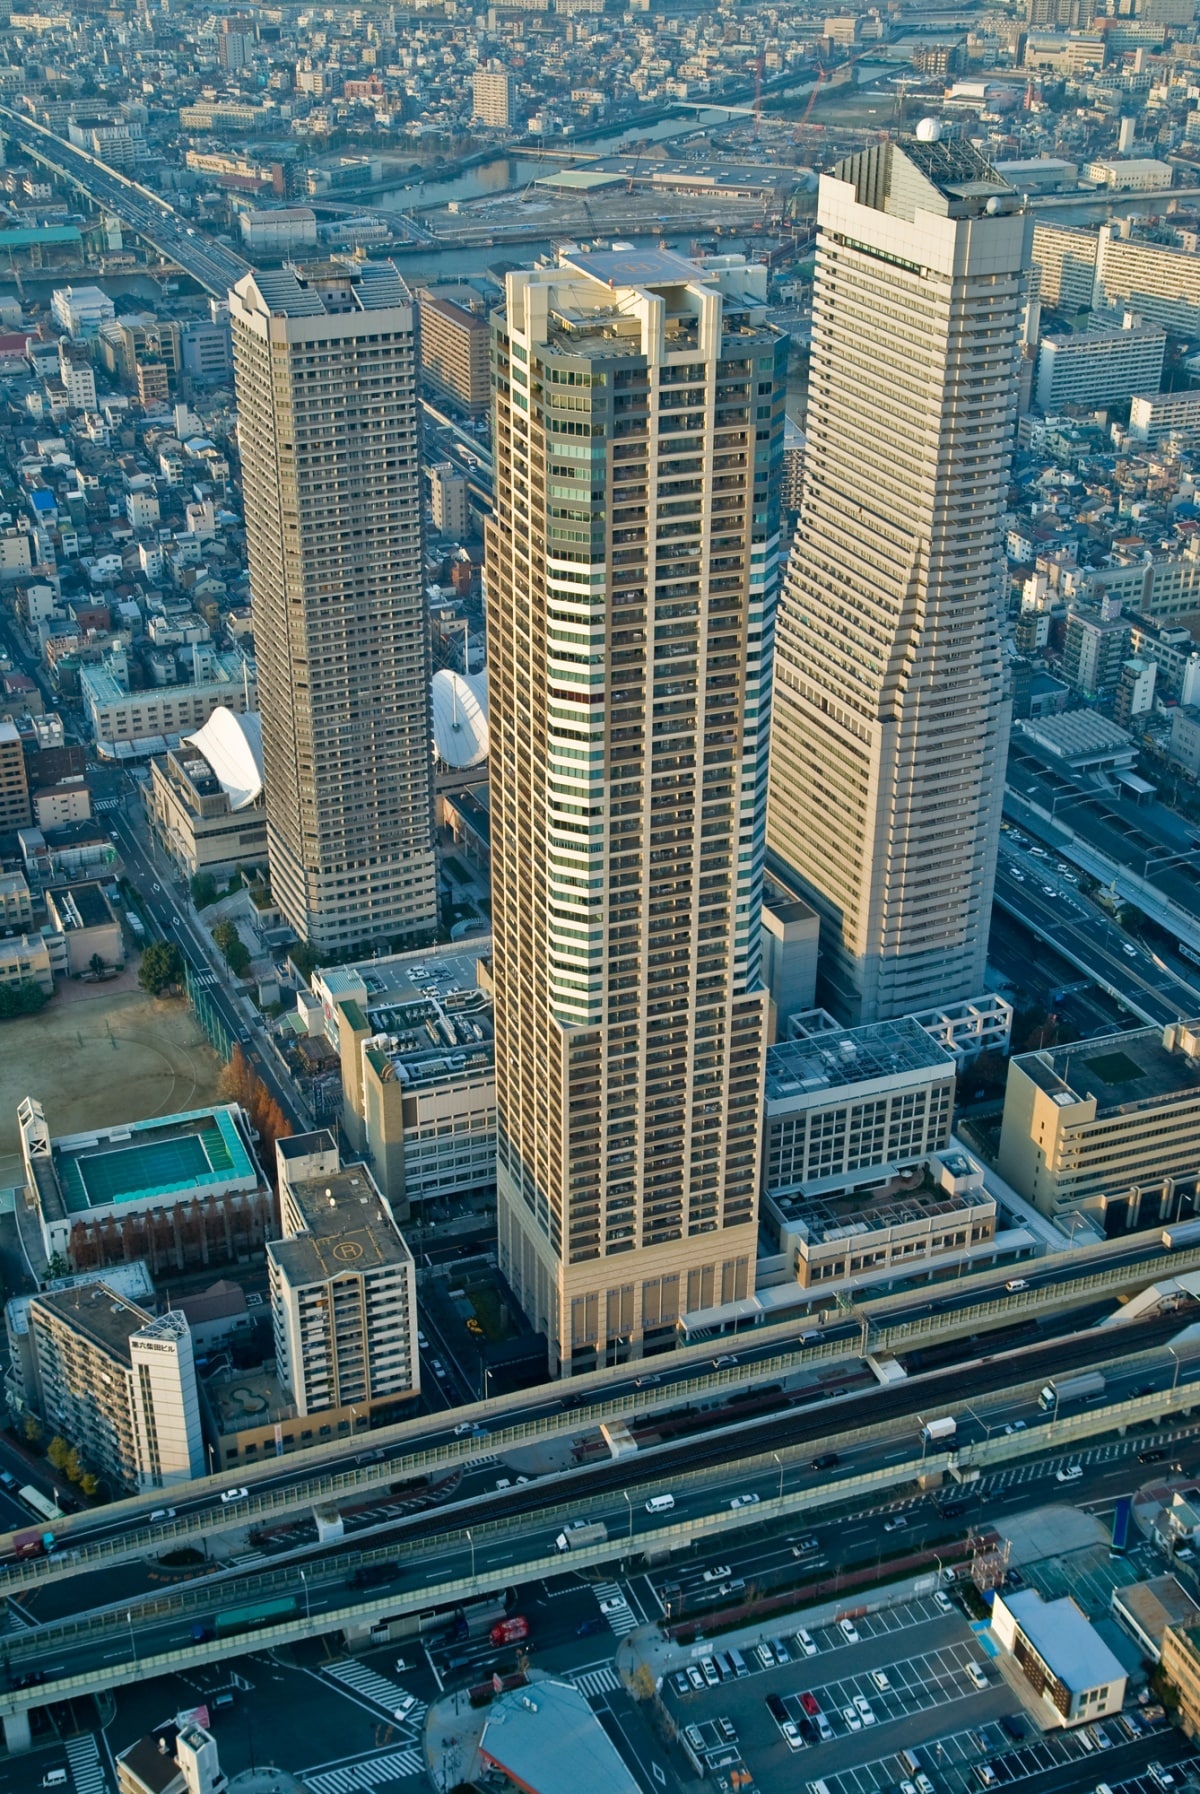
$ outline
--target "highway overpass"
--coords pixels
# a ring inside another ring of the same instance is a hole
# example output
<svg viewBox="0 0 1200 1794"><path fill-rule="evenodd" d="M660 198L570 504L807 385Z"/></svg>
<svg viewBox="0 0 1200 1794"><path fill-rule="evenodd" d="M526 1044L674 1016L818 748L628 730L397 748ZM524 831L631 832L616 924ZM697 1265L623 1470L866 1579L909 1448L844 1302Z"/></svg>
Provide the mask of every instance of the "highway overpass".
<svg viewBox="0 0 1200 1794"><path fill-rule="evenodd" d="M898 1354L1060 1314L1105 1297L1128 1295L1173 1275L1200 1268L1200 1245L1167 1248L1157 1230L1023 1264L1024 1289L1007 1291L1010 1266L860 1304L849 1316L830 1310L676 1353L477 1403L444 1416L422 1416L376 1432L200 1480L174 1491L146 1494L66 1518L54 1526L62 1552L49 1559L14 1559L11 1536L0 1537L0 1594L68 1579L170 1548L308 1513L316 1503L361 1501L401 1481L469 1470L483 1453L512 1452L613 1420L661 1416L683 1405L709 1406L770 1383L792 1381L841 1364L853 1371L865 1353ZM235 1477L251 1494L230 1508L219 1497ZM174 1519L151 1527L149 1515L170 1501ZM467 1433L472 1423L489 1428L485 1443ZM832 1416L836 1404L828 1402L821 1413ZM714 1350L727 1362L713 1366ZM520 1490L503 1498L510 1505Z"/></svg>
<svg viewBox="0 0 1200 1794"><path fill-rule="evenodd" d="M251 264L225 246L215 243L190 226L158 195L41 125L9 107L0 105L0 134L19 145L23 153L31 157L120 218L121 222L177 265L210 294L220 298L251 269Z"/></svg>
<svg viewBox="0 0 1200 1794"><path fill-rule="evenodd" d="M518 1492L530 1505L524 1512L502 1513L495 1492L482 1493L431 1520L435 1533L380 1537L369 1550L220 1573L136 1602L121 1600L96 1611L6 1636L5 1661L9 1684L40 1673L42 1682L0 1690L0 1712L11 1748L21 1748L31 1707L258 1649L336 1631L364 1641L418 1631L430 1610L550 1575L650 1552L657 1555L720 1543L745 1526L805 1517L832 1505L847 1506L899 1485L951 1476L966 1479L1018 1458L1072 1450L1088 1439L1190 1412L1200 1403L1200 1348L1194 1340L1171 1346L1160 1323L1160 1338L1147 1349L1122 1352L1110 1330L1102 1340L1110 1366L1104 1401L1050 1416L1036 1404L1049 1363L1064 1368L1063 1342L955 1368L958 1401L951 1403L946 1376L916 1378L906 1389L885 1391L821 1435L822 1470L813 1466L810 1442L783 1443L777 1424L756 1440L753 1427L733 1428L721 1462L695 1470L676 1446L654 1447L631 1462L603 1465L610 1486L597 1490L595 1471L584 1469ZM565 1520L603 1520L609 1536L565 1557L553 1543ZM918 1436L919 1417L948 1412L959 1421L954 1450L933 1449ZM395 1583L386 1593L353 1588L355 1570L385 1561L395 1566ZM281 1598L288 1609L268 1625L238 1618L247 1603ZM670 1491L675 1505L666 1515L647 1511L646 1495ZM876 1402L900 1394L904 1411L876 1419ZM964 1373L970 1376L972 1403L960 1399Z"/></svg>

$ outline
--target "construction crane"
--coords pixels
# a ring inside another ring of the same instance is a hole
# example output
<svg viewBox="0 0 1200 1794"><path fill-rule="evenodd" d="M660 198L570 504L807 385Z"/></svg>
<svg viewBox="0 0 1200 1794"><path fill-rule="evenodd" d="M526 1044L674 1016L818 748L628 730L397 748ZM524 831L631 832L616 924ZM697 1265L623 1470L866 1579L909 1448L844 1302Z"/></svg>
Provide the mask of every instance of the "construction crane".
<svg viewBox="0 0 1200 1794"><path fill-rule="evenodd" d="M805 110L795 129L793 136L793 141L799 141L813 108L819 89L827 77L827 70L823 66L818 69L817 78L810 92Z"/></svg>

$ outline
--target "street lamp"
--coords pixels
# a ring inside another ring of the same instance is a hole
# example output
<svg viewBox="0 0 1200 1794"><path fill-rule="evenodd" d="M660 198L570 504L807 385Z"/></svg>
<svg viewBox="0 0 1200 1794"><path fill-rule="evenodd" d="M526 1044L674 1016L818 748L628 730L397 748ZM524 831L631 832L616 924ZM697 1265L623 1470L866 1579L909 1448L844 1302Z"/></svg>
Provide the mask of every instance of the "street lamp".
<svg viewBox="0 0 1200 1794"><path fill-rule="evenodd" d="M303 1569L299 1569L299 1574L304 1588L305 1602L306 1624L311 1622L311 1613L309 1587L306 1574Z"/></svg>
<svg viewBox="0 0 1200 1794"><path fill-rule="evenodd" d="M625 1500L627 1504L629 1521L628 1532L629 1541L632 1542L633 1536L633 1512L631 1498L628 1491L622 1491Z"/></svg>
<svg viewBox="0 0 1200 1794"><path fill-rule="evenodd" d="M465 1529L465 1535L469 1543L471 1556L471 1572L472 1582L475 1578L475 1547L471 1529Z"/></svg>
<svg viewBox="0 0 1200 1794"><path fill-rule="evenodd" d="M779 1498L782 1502L784 1491L784 1468L782 1460L778 1452L773 1452L772 1455L779 1469Z"/></svg>
<svg viewBox="0 0 1200 1794"><path fill-rule="evenodd" d="M1180 1357L1178 1351L1173 1347L1168 1348L1174 1361L1174 1371L1171 1389L1173 1394L1177 1387L1180 1371Z"/></svg>

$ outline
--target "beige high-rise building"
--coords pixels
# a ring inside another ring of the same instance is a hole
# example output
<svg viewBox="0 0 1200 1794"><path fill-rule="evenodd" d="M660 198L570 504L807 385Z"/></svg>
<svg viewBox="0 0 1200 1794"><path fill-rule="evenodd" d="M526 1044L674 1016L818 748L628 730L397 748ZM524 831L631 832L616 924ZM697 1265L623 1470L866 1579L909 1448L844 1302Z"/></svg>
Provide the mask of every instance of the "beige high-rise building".
<svg viewBox="0 0 1200 1794"><path fill-rule="evenodd" d="M473 77L474 114L483 125L492 128L507 129L513 124L515 115L515 81L511 73L499 67L488 70L478 70Z"/></svg>
<svg viewBox="0 0 1200 1794"><path fill-rule="evenodd" d="M563 253L559 266L508 274L506 307L494 318L496 505L486 540L500 1262L532 1322L549 1336L551 1365L569 1373L673 1345L678 1318L753 1294L766 1000L759 973L766 753L778 539L786 339L765 320L766 269L729 256L698 264L658 250Z"/></svg>
<svg viewBox="0 0 1200 1794"><path fill-rule="evenodd" d="M422 577L420 445L417 405L418 334L415 305L393 264L335 260L246 275L230 295L259 685L269 856L274 896L290 924L324 953L341 957L357 945L429 939L437 918L432 822L428 631Z"/></svg>
<svg viewBox="0 0 1200 1794"><path fill-rule="evenodd" d="M983 988L1009 720L1001 660L1000 621L1005 572L1001 525L1016 422L1018 363L1029 261L1029 228L1017 196L964 140L940 141L929 124L919 139L881 145L846 160L820 183L812 361L801 513L779 608L768 843L821 914L821 1001L850 1025L886 1019L977 995Z"/></svg>

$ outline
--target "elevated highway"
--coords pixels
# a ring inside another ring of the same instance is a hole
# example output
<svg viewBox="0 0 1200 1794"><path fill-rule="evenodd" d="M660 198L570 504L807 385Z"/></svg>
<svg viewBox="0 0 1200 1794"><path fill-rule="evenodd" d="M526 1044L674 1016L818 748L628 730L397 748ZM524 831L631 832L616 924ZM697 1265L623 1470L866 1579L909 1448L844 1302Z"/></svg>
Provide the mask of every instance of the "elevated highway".
<svg viewBox="0 0 1200 1794"><path fill-rule="evenodd" d="M1071 1449L1097 1436L1189 1413L1200 1403L1200 1346L1194 1341L1164 1348L1164 1335L1178 1320L1159 1316L1154 1343L1142 1329L1121 1330L1128 1349L1111 1367L1105 1399L1075 1412L1047 1415L1036 1404L1046 1371L1071 1367L1062 1342L972 1364L877 1394L821 1433L823 1470L808 1461L812 1441L783 1437L778 1422L733 1428L723 1439L654 1448L629 1461L582 1470L514 1492L513 1502L487 1493L398 1530L361 1551L218 1575L156 1596L12 1634L4 1641L8 1688L0 1691L0 1712L12 1747L20 1747L29 1708L264 1647L337 1631L362 1638L418 1629L430 1609L563 1571L554 1536L567 1519L603 1520L609 1536L569 1555L572 1569L599 1566L618 1558L687 1550L700 1541L718 1545L740 1528L851 1505L900 1484L974 1475L1022 1457ZM955 1412L959 1433L952 1451L931 1448L918 1437L918 1416ZM355 1569L385 1561L395 1568L395 1584L385 1592L364 1592L350 1585ZM238 1623L241 1608L268 1596L291 1605L273 1624ZM645 1496L670 1490L675 1505L667 1517L647 1512ZM962 1404L963 1376L969 1377L973 1400ZM44 1677L35 1686L11 1686L32 1674ZM719 1462L697 1463L719 1443ZM1112 1332L1101 1342L1111 1356Z"/></svg>
<svg viewBox="0 0 1200 1794"><path fill-rule="evenodd" d="M21 1560L12 1556L12 1535L0 1536L0 1595L118 1565L161 1551L305 1514L316 1504L361 1502L399 1480L469 1470L482 1453L506 1453L594 1428L603 1420L650 1420L686 1405L704 1409L767 1383L791 1384L842 1364L854 1367L865 1354L896 1354L1061 1315L1105 1297L1132 1294L1176 1273L1200 1269L1200 1243L1170 1250L1158 1230L1022 1264L1024 1290L1006 1290L1012 1267L993 1269L955 1282L863 1303L847 1317L833 1310L652 1359L477 1403L444 1417L419 1417L346 1443L334 1443L188 1484L177 1491L138 1496L55 1523L59 1551L47 1559ZM249 1488L249 1498L229 1507L219 1499L232 1480ZM802 1435L815 1439L841 1405L825 1400L819 1424ZM892 1391L846 1396L846 1402L885 1401ZM150 1514L171 1502L174 1519L151 1525ZM468 1435L472 1424L488 1428L486 1443ZM1107 1351L1132 1350L1107 1334Z"/></svg>
<svg viewBox="0 0 1200 1794"><path fill-rule="evenodd" d="M18 144L25 153L120 218L123 224L179 267L209 293L221 299L251 268L251 264L223 245L215 243L184 222L178 213L156 194L55 133L9 107L0 105L0 134Z"/></svg>

